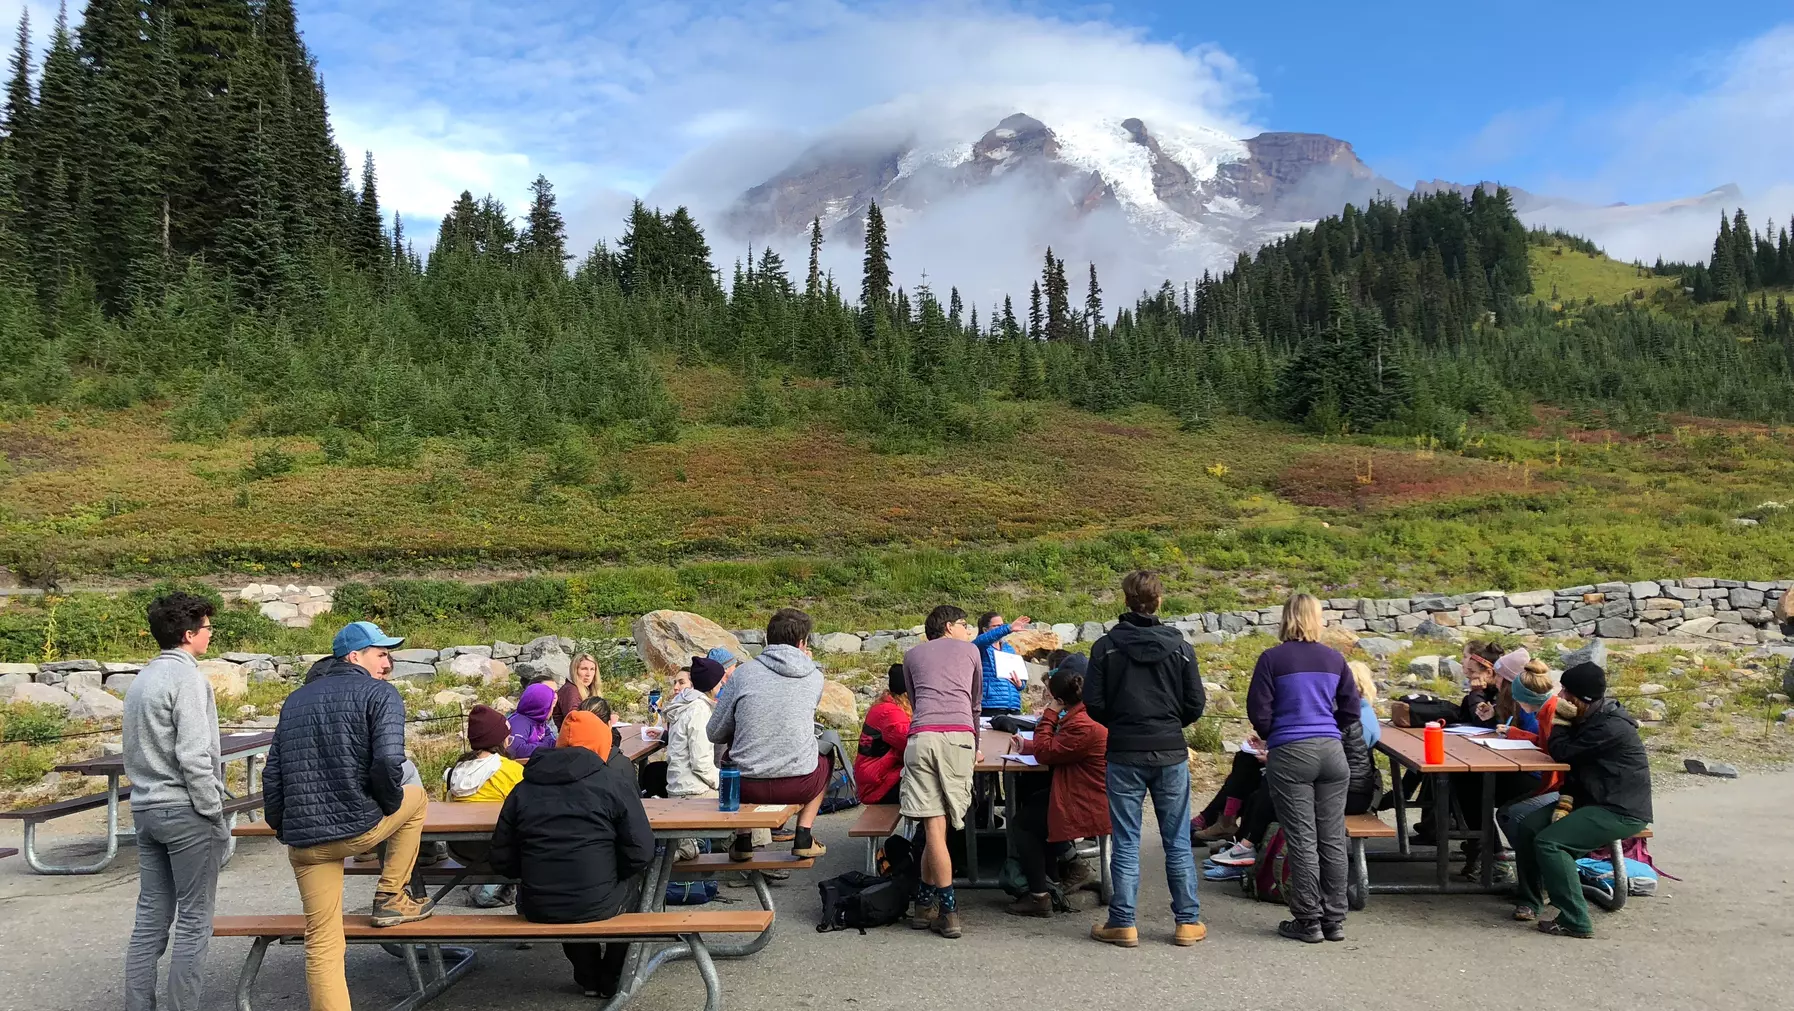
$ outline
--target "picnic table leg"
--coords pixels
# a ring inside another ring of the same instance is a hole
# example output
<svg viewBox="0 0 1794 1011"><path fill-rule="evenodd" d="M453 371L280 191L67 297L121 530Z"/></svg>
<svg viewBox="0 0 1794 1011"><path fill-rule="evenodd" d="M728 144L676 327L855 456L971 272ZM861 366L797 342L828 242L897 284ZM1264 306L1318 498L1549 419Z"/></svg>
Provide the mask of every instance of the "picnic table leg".
<svg viewBox="0 0 1794 1011"><path fill-rule="evenodd" d="M266 937L256 938L241 970L237 989L236 1000L238 1011L253 1011L250 996L267 950L274 938Z"/></svg>
<svg viewBox="0 0 1794 1011"><path fill-rule="evenodd" d="M656 860L645 873L641 895L636 912L664 911L666 886L672 876L679 839L659 840L660 851ZM658 960L650 960L644 965L647 942L636 942L631 944L620 978L616 995L602 1007L602 1011L620 1011L631 999L635 990L646 981L652 970L658 967Z"/></svg>
<svg viewBox="0 0 1794 1011"><path fill-rule="evenodd" d="M681 942L691 951L706 989L705 1011L720 1011L722 1004L721 982L713 961L701 937L696 934L680 935Z"/></svg>
<svg viewBox="0 0 1794 1011"><path fill-rule="evenodd" d="M1405 790L1402 785L1403 770L1393 754L1387 756L1393 787L1395 791L1395 814L1397 827L1398 851L1404 858L1411 855L1411 845L1409 839Z"/></svg>
<svg viewBox="0 0 1794 1011"><path fill-rule="evenodd" d="M83 875L97 873L105 869L116 857L121 837L119 831L119 772L113 772L108 775L108 789L106 847L104 855L95 863L83 865L46 864L36 853L36 829L41 822L25 821L23 828L22 853L29 868L36 873L47 875Z"/></svg>
<svg viewBox="0 0 1794 1011"><path fill-rule="evenodd" d="M1481 842L1481 866L1479 883L1485 891L1493 891L1494 872L1499 846L1495 814L1496 773L1486 771L1483 775Z"/></svg>
<svg viewBox="0 0 1794 1011"><path fill-rule="evenodd" d="M1448 774L1438 773L1432 776L1434 811L1434 829L1436 884L1439 892L1443 893L1449 891L1450 829L1450 787Z"/></svg>

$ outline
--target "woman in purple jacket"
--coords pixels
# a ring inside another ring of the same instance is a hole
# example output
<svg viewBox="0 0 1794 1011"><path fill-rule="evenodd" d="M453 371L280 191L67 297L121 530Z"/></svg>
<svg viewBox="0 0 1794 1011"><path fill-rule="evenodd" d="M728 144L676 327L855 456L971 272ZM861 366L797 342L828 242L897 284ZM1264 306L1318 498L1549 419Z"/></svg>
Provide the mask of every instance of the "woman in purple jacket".
<svg viewBox="0 0 1794 1011"><path fill-rule="evenodd" d="M1350 772L1342 742L1342 728L1360 720L1360 692L1342 654L1318 641L1324 623L1318 600L1304 592L1293 595L1283 608L1279 645L1264 652L1255 666L1246 707L1255 730L1268 746L1264 779L1284 833L1292 884L1286 897L1293 919L1281 922L1277 931L1283 936L1312 943L1345 940L1347 840L1344 822Z"/></svg>

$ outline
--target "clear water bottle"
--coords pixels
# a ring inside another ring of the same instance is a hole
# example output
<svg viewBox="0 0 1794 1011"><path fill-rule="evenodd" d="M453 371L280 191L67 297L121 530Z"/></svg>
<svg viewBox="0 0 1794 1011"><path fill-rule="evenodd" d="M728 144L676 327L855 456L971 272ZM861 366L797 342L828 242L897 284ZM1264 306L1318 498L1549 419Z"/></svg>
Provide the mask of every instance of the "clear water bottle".
<svg viewBox="0 0 1794 1011"><path fill-rule="evenodd" d="M661 707L662 691L657 688L649 691L648 696L648 706L651 716L652 725L658 725L661 717Z"/></svg>
<svg viewBox="0 0 1794 1011"><path fill-rule="evenodd" d="M740 807L740 799L741 779L738 767L731 761L725 761L721 766L719 772L719 810L726 812L738 811Z"/></svg>

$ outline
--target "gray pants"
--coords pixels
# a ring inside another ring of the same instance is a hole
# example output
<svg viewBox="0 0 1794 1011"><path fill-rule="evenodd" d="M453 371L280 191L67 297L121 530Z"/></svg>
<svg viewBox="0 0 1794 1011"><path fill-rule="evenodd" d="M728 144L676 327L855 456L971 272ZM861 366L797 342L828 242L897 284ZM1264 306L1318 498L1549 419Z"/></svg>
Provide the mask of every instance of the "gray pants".
<svg viewBox="0 0 1794 1011"><path fill-rule="evenodd" d="M1310 738L1270 748L1264 778L1285 836L1286 858L1290 866L1291 887L1284 897L1294 919L1302 926L1344 924L1347 911L1347 838L1344 820L1350 773L1340 740L1336 738Z"/></svg>
<svg viewBox="0 0 1794 1011"><path fill-rule="evenodd" d="M125 1011L154 1011L157 1007L157 962L168 946L169 927L174 925L174 950L169 966L166 1007L178 1011L197 1011L202 1005L202 970L211 935L217 878L229 837L224 822L206 819L189 807L161 807L133 812L140 867L139 893L135 924L125 959Z"/></svg>

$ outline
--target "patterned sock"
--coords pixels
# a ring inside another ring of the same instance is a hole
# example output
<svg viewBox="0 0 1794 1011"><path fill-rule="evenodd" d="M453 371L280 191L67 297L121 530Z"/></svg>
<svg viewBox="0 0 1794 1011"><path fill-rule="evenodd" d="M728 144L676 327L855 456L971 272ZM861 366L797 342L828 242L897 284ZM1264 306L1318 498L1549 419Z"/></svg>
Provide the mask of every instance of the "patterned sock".
<svg viewBox="0 0 1794 1011"><path fill-rule="evenodd" d="M1242 803L1239 798L1230 797L1224 802L1223 819L1231 819L1236 817L1241 809Z"/></svg>
<svg viewBox="0 0 1794 1011"><path fill-rule="evenodd" d="M953 886L948 886L937 889L938 900L940 912L944 914L956 911L956 905L955 894Z"/></svg>
<svg viewBox="0 0 1794 1011"><path fill-rule="evenodd" d="M925 907L933 904L936 896L936 888L925 882L918 881L913 894L913 900L918 907Z"/></svg>

